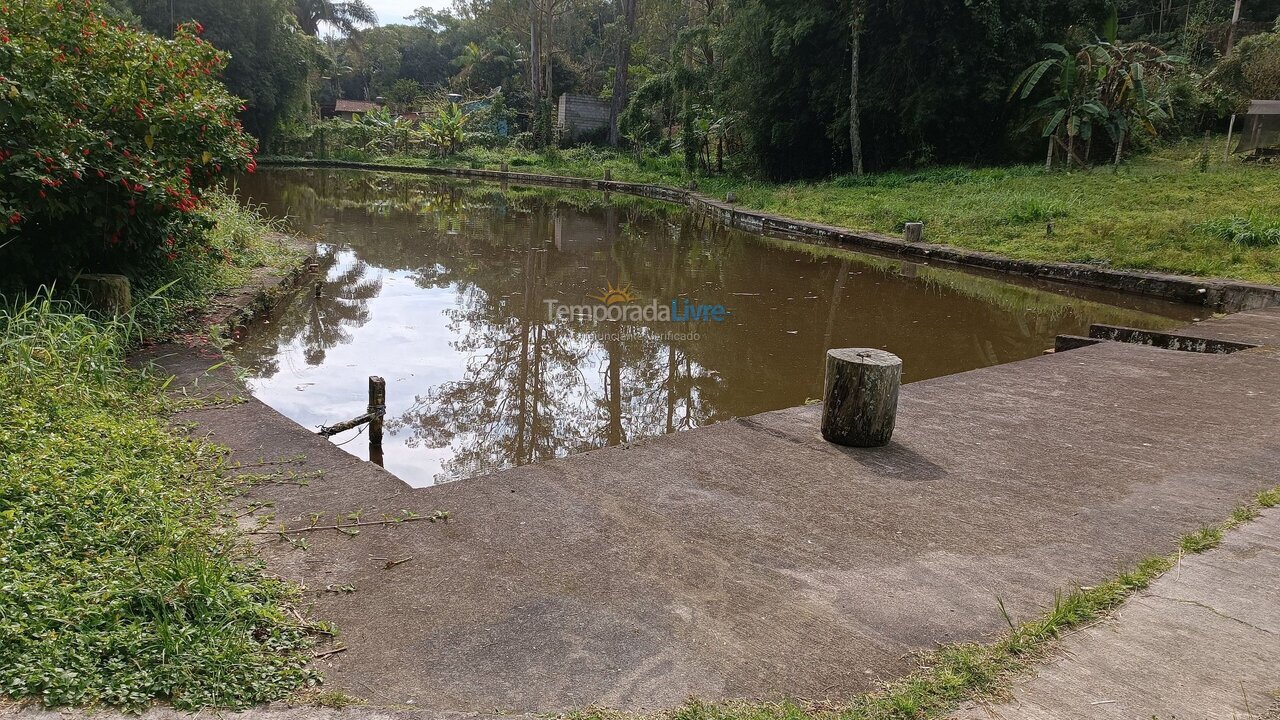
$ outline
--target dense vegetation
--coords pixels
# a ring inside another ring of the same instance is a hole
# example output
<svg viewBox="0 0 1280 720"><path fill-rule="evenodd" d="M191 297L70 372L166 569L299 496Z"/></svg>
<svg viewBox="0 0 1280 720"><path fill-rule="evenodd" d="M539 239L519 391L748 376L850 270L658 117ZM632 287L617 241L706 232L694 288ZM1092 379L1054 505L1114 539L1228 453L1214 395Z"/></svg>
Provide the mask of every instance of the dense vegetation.
<svg viewBox="0 0 1280 720"><path fill-rule="evenodd" d="M221 451L176 432L168 425L163 381L127 366L124 355L140 342L179 331L216 291L243 284L251 267L272 263L284 249L272 245L262 221L219 188L222 176L252 169L254 140L239 128L240 102L218 81L227 57L201 38L201 25L185 24L166 40L125 24L103 0L0 2L0 284L0 403L6 410L0 433L0 695L54 705L111 705L138 711L163 698L182 708L246 705L276 699L316 679L307 667L309 631L288 608L293 590L262 575L219 509L235 485L222 477ZM107 319L86 313L67 297L67 280L86 270L127 272L140 302L129 315Z"/></svg>
<svg viewBox="0 0 1280 720"><path fill-rule="evenodd" d="M1272 168L1222 161L1199 139L1250 98L1280 97L1280 0L1245 0L1246 24L1229 24L1230 4L1216 0L1065 0L458 0L449 14L426 11L381 27L362 0L24 0L0 4L0 290L0 401L9 411L0 433L0 693L55 704L108 704L139 710L160 697L182 707L241 705L277 698L308 682L305 629L288 619L289 589L255 571L217 508L233 487L220 477L217 451L168 430L160 384L125 366L124 355L141 337L169 333L218 289L234 285L275 253L260 222L219 188L227 177L254 169L256 147L337 157L520 167L681 183L695 178L708 191L734 190L743 203L796 216L893 232L909 220L926 220L930 239L1018 255L1280 281L1280 187ZM125 319L91 318L60 297L68 281L84 271L125 273L145 302ZM551 118L552 100L568 92L609 99L611 123L589 146L567 149ZM386 108L351 121L320 118L337 99L383 99ZM1075 172L1103 163L1117 164L1117 173ZM1138 149L1146 156L1119 168Z"/></svg>
<svg viewBox="0 0 1280 720"><path fill-rule="evenodd" d="M340 124L317 135L318 118L336 99L381 100L393 111L426 111L430 117L448 108L448 93L476 99L499 89L519 146L538 149L559 141L550 116L553 100L566 92L597 96L613 102L614 128L587 139L685 160L688 170L791 179L952 163L986 165L1044 157L1046 139L1056 135L1054 154L1060 163L1102 163L1141 148L1153 134L1180 137L1225 129L1225 116L1247 99L1273 97L1280 63L1272 30L1280 10L1280 0L1243 0L1241 23L1231 25L1232 2L1190 0L1176 7L1165 0L911 0L817 0L800 4L783 0L459 0L446 14L423 8L409 18L375 18L365 3L320 0L114 0L154 31L167 34L175 21L199 20L215 43L232 51L227 79L233 91L249 99L245 122L277 154L361 152L370 143L348 145L318 138L347 131ZM1011 99L1010 91L1026 69L1057 58L1054 67ZM469 129L467 143L501 147L487 121ZM1143 67L1140 76L1130 71L1136 58Z"/></svg>

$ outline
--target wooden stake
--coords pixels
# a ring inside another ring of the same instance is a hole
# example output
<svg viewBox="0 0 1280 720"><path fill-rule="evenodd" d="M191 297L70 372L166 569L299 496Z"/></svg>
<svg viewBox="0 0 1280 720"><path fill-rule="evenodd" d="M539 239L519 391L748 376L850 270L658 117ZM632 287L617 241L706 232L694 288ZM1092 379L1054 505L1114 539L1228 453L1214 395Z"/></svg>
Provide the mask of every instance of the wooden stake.
<svg viewBox="0 0 1280 720"><path fill-rule="evenodd" d="M370 375L368 389L369 443L371 447L381 448L383 436L383 423L385 412L386 395L385 390L385 380L381 377Z"/></svg>

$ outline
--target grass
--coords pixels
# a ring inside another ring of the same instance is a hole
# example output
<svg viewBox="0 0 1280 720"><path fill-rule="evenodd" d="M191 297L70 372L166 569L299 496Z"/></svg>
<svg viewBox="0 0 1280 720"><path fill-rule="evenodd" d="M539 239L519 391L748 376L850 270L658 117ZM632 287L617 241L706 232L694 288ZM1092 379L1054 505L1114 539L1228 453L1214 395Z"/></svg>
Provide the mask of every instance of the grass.
<svg viewBox="0 0 1280 720"><path fill-rule="evenodd" d="M842 703L806 704L792 700L771 703L749 702L709 703L693 699L679 708L659 714L663 720L928 720L947 716L965 701L1003 696L1016 679L1049 651L1053 642L1067 632L1104 618L1133 594L1147 587L1160 575L1175 567L1184 555L1202 552L1218 545L1226 532L1256 517L1259 509L1280 506L1280 487L1259 493L1253 502L1237 509L1228 520L1183 537L1176 554L1148 558L1129 571L1099 585L1079 588L1056 596L1049 610L1029 622L1017 623L1005 612L1010 629L1000 640L989 644L958 644L944 646L919 658L920 669L906 677ZM630 716L610 710L590 709L567 714L568 720L624 720Z"/></svg>
<svg viewBox="0 0 1280 720"><path fill-rule="evenodd" d="M724 176L695 178L702 192L719 197L732 190L742 206L805 220L889 233L899 232L907 221L924 221L926 240L1025 259L1095 263L1102 265L1280 284L1280 168L1223 159L1216 151L1202 173L1201 140L1159 147L1122 165L1118 172L1105 165L1088 171L1046 173L1036 165L978 169L955 167L832 178L822 182L775 184ZM408 156L364 159L391 164L496 168L505 161L512 170L597 178L608 168L615 179L683 186L690 180L675 157L647 157L637 164L631 155L595 148L578 148L541 154L529 151L469 149L447 160Z"/></svg>
<svg viewBox="0 0 1280 720"><path fill-rule="evenodd" d="M204 253L168 267L168 275L186 282L169 287L170 301L157 310L157 300L145 301L133 316L101 322L45 292L23 302L0 303L0 404L7 412L0 430L0 694L54 706L112 706L135 711L164 699L178 708L241 707L278 698L318 680L308 667L310 635L290 609L294 588L264 576L229 519L218 510L236 487L220 473L221 451L172 430L162 381L125 365L126 352L143 336L169 328L215 289L236 283L253 264L265 261L278 250L261 244L266 230L224 205L217 212L224 222L204 241L231 254L227 259Z"/></svg>

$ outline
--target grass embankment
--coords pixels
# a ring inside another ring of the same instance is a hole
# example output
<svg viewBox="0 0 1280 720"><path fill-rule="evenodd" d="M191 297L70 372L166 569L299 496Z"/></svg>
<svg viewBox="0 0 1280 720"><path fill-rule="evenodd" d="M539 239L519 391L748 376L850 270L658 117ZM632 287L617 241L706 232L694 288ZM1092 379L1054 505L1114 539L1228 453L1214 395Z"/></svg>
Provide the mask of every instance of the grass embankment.
<svg viewBox="0 0 1280 720"><path fill-rule="evenodd" d="M1133 594L1148 587L1159 576L1175 567L1184 556L1216 548L1228 531L1255 518L1261 509L1280 506L1280 487L1261 493L1251 502L1238 508L1228 520L1184 536L1176 553L1148 558L1131 570L1104 583L1058 595L1049 611L1032 621L1017 623L1005 613L1010 629L999 641L989 644L961 644L945 646L920 658L920 670L879 690L858 696L844 703L823 703L817 706L794 701L770 703L741 702L713 703L692 700L680 708L660 714L662 720L930 720L946 717L966 701L1001 697L1011 688L1015 679L1048 653L1052 643L1064 633L1105 617ZM606 710L587 710L568 714L568 720L629 720L630 715Z"/></svg>
<svg viewBox="0 0 1280 720"><path fill-rule="evenodd" d="M774 184L724 177L697 177L700 190L715 197L734 190L742 206L800 219L887 233L899 232L907 221L924 221L928 241L1025 259L1076 262L1280 284L1280 168L1222 159L1220 138L1203 168L1200 141L1167 146L1128 161L1116 172L1107 165L1088 171L1046 173L1038 166L974 169L957 167L834 178L823 182ZM683 186L689 181L676 158L647 158L637 165L632 156L592 147L545 153L470 149L448 159L401 156L370 159L380 163L496 168L504 161L515 171L599 178L607 167L615 179Z"/></svg>
<svg viewBox="0 0 1280 720"><path fill-rule="evenodd" d="M169 329L213 291L240 283L250 267L279 252L264 240L265 229L250 215L217 200L214 206L221 221L204 240L201 252L170 264L167 276L180 281L167 290L169 301L149 300L132 317L100 322L45 294L0 308L0 402L7 416L0 428L0 694L55 705L109 705L136 710L162 698L178 707L241 706L277 698L314 680L306 667L308 632L287 609L292 589L262 575L220 507L235 487L220 473L221 452L171 429L161 380L125 366L125 354L144 334ZM168 284L163 276L148 278L144 284Z"/></svg>

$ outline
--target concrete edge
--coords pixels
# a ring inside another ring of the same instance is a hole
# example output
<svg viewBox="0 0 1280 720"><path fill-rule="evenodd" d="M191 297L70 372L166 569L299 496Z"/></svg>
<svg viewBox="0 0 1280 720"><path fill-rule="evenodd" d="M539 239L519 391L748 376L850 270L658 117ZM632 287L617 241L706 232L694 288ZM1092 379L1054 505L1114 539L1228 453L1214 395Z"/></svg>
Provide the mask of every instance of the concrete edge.
<svg viewBox="0 0 1280 720"><path fill-rule="evenodd" d="M206 339L216 342L218 338L225 338L238 329L271 312L283 294L300 286L303 279L311 274L311 269L316 261L316 244L297 235L275 232L267 234L268 239L299 251L304 255L298 262L285 266L264 268L271 274L226 293L227 307L226 311L207 314L201 321L201 328Z"/></svg>
<svg viewBox="0 0 1280 720"><path fill-rule="evenodd" d="M1280 305L1280 287L1218 278L1200 278L1163 273L1105 268L1086 264L1016 259L997 254L942 245L908 241L897 237L804 221L752 210L710 198L695 191L677 189L660 185L496 170L384 164L335 160L278 159L261 161L262 167L306 167L381 171L614 192L683 205L733 228L788 239L814 239L838 242L874 252L945 263L1205 306L1219 312L1234 312Z"/></svg>

